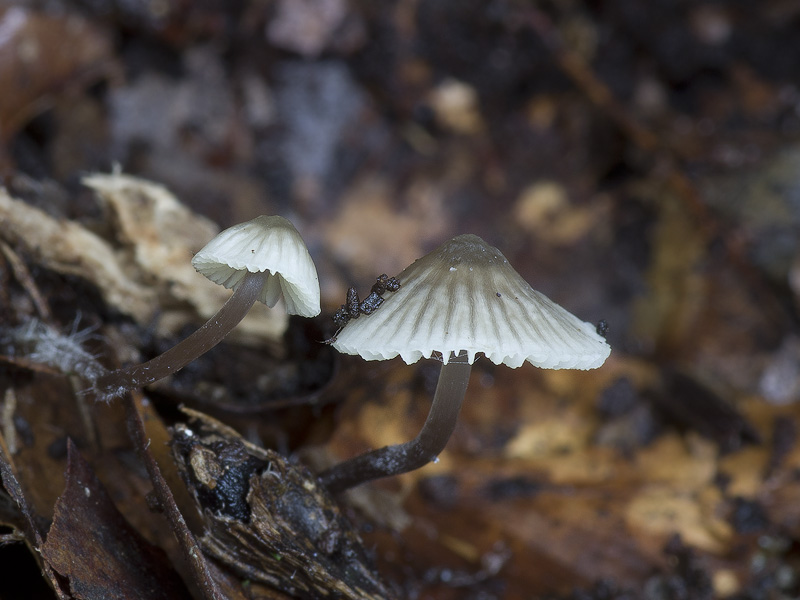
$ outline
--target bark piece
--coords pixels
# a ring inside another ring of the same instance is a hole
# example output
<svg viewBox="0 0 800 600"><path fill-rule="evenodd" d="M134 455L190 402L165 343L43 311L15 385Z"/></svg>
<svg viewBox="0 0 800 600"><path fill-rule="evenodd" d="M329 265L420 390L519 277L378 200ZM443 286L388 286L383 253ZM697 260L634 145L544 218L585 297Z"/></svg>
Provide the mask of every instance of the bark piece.
<svg viewBox="0 0 800 600"><path fill-rule="evenodd" d="M173 436L173 454L206 520L206 534L201 540L205 550L227 566L247 578L288 592L300 598L388 598L389 593L375 573L358 534L342 514L332 498L307 469L292 464L273 451L261 449L246 442L231 429L199 413L192 411L194 417L201 420L192 426L178 425Z"/></svg>

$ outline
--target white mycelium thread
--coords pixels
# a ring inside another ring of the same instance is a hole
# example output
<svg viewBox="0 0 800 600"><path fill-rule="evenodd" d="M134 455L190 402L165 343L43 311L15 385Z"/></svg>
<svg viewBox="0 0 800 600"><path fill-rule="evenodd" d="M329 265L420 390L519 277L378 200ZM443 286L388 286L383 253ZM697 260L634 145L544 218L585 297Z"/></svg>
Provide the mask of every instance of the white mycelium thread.
<svg viewBox="0 0 800 600"><path fill-rule="evenodd" d="M405 269L398 277L401 287L397 292L386 294L383 305L371 315L350 320L337 336L333 346L342 353L357 354L368 360L383 360L399 356L409 364L438 351L446 364L452 352L466 351L471 364L477 353L482 353L496 364L503 364L515 368L527 361L538 367L557 369L567 368L590 369L599 367L609 355L610 347L592 324L582 321L535 290L513 269L501 252L474 235L462 235L452 239Z"/></svg>
<svg viewBox="0 0 800 600"><path fill-rule="evenodd" d="M272 308L283 294L288 313L311 317L320 313L320 289L316 269L303 240L293 225L281 216L261 216L252 220L232 227L223 231L194 256L192 263L197 271L226 288L236 289L246 272L270 272L259 300Z"/></svg>

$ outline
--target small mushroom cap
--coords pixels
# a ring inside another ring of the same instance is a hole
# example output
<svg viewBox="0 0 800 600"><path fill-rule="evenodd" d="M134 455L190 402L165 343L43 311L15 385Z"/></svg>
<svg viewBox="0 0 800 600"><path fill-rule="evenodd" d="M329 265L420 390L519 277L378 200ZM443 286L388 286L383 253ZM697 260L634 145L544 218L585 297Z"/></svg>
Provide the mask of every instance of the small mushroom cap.
<svg viewBox="0 0 800 600"><path fill-rule="evenodd" d="M311 317L320 314L320 290L317 272L304 241L291 222L280 216L260 216L252 220L231 227L221 232L193 257L192 263L196 270L211 280L229 289L236 289L247 272L268 272L269 275L259 300L272 308L283 295L288 313Z"/></svg>
<svg viewBox="0 0 800 600"><path fill-rule="evenodd" d="M462 235L454 238L408 267L398 276L401 286L397 292L385 294L385 303L372 314L353 319L339 332L333 345L340 352L359 355L368 360L385 360L399 355L409 364L438 351L446 364L452 352L466 351L471 364L477 353L482 353L495 363L517 368L527 361L538 367L557 369L567 368L590 369L599 367L609 355L610 347L592 324L582 321L535 290L513 269L501 252L474 235Z"/></svg>

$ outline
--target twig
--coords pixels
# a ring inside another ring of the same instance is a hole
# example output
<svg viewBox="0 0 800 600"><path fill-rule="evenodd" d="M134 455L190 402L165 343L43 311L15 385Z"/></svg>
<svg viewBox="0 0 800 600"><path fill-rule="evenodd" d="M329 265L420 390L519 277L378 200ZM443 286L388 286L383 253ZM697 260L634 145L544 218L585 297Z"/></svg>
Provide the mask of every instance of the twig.
<svg viewBox="0 0 800 600"><path fill-rule="evenodd" d="M154 488L154 492L163 509L190 569L195 581L199 586L204 598L208 600L224 600L224 596L212 576L205 558L194 536L189 529L169 487L152 455L148 450L149 442L146 431L132 394L127 394L124 399L129 433L139 455L144 463Z"/></svg>
<svg viewBox="0 0 800 600"><path fill-rule="evenodd" d="M2 425L2 433L6 442L6 446L9 456L13 456L17 453L16 432L14 421L14 415L16 411L17 401L15 392L13 387L9 387L5 392L2 407L0 410L0 422Z"/></svg>
<svg viewBox="0 0 800 600"><path fill-rule="evenodd" d="M31 298L41 319L48 323L52 322L52 315L49 306L36 285L34 280L25 264L15 252L4 242L0 240L0 249L11 267L17 280L22 286Z"/></svg>

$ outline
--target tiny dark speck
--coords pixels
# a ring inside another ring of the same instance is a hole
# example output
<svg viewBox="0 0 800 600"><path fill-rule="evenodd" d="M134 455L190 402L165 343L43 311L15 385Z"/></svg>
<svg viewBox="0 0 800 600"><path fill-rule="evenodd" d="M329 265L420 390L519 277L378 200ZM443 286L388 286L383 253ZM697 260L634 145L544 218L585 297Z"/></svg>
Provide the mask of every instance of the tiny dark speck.
<svg viewBox="0 0 800 600"><path fill-rule="evenodd" d="M47 453L49 457L56 460L65 458L67 454L67 445L68 438L65 436L55 439L47 448Z"/></svg>
<svg viewBox="0 0 800 600"><path fill-rule="evenodd" d="M733 503L733 510L730 519L736 531L741 534L757 533L766 529L769 525L769 519L763 507L757 502L744 499L740 497L735 497Z"/></svg>
<svg viewBox="0 0 800 600"><path fill-rule="evenodd" d="M608 333L608 329L609 329L607 321L605 319L601 319L596 326L596 331L601 337L606 338Z"/></svg>
<svg viewBox="0 0 800 600"><path fill-rule="evenodd" d="M497 501L510 500L516 498L520 498L533 497L542 491L543 487L541 483L535 480L522 476L505 478L491 480L484 488L485 494L492 500Z"/></svg>
<svg viewBox="0 0 800 600"><path fill-rule="evenodd" d="M496 295L499 299L500 298L502 297L501 293L497 292Z"/></svg>

